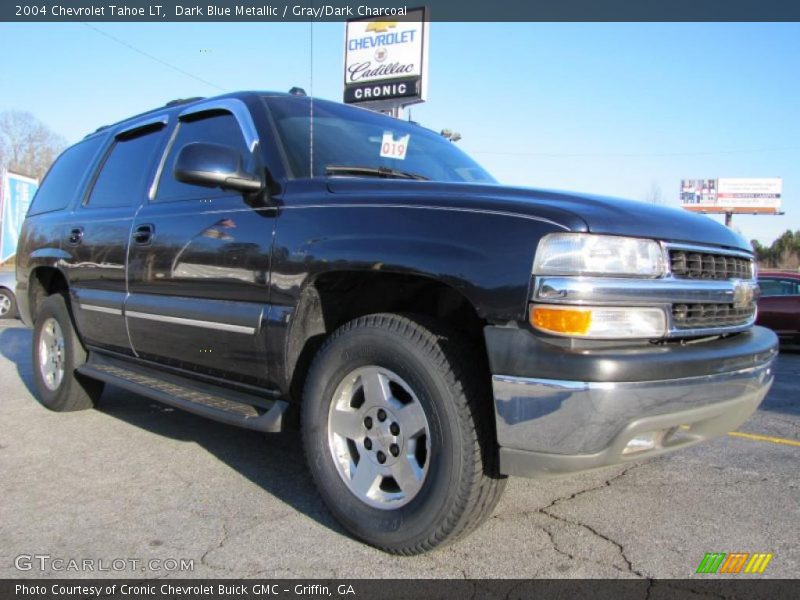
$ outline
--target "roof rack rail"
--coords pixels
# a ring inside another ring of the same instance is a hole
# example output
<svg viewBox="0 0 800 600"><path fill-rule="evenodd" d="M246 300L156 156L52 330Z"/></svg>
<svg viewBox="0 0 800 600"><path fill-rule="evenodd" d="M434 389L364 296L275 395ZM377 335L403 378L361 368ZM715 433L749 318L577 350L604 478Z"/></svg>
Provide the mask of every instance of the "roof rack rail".
<svg viewBox="0 0 800 600"><path fill-rule="evenodd" d="M201 97L192 97L188 98L176 99L170 101L165 104L165 107L172 107L189 103L205 99L205 97Z"/></svg>

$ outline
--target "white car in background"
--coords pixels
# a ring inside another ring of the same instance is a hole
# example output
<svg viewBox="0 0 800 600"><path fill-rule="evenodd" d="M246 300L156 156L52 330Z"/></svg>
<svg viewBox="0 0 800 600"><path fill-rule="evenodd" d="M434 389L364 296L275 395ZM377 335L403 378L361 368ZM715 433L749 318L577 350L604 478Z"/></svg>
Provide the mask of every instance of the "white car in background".
<svg viewBox="0 0 800 600"><path fill-rule="evenodd" d="M17 306L15 294L16 280L14 271L4 271L0 273L0 319L8 319L17 317Z"/></svg>

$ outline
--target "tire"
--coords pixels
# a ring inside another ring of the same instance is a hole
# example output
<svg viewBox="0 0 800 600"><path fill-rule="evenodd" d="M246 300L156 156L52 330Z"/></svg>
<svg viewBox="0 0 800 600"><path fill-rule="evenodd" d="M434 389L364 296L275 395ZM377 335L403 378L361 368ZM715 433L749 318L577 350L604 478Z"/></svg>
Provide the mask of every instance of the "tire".
<svg viewBox="0 0 800 600"><path fill-rule="evenodd" d="M78 337L64 297L56 293L42 300L37 310L34 322L33 341L33 376L38 399L42 405L51 410L59 412L77 411L91 408L103 392L104 383L76 374L75 369L86 362L87 354ZM48 361L48 357L55 357Z"/></svg>
<svg viewBox="0 0 800 600"><path fill-rule="evenodd" d="M6 289L0 289L0 319L11 319L17 317L17 312L16 301L13 293Z"/></svg>
<svg viewBox="0 0 800 600"><path fill-rule="evenodd" d="M301 417L304 449L312 477L326 505L341 524L356 537L391 554L410 555L426 552L471 531L490 515L505 488L505 478L497 475L497 455L488 372L483 355L473 352L469 344L429 318L378 313L351 321L334 332L314 358L305 386Z"/></svg>

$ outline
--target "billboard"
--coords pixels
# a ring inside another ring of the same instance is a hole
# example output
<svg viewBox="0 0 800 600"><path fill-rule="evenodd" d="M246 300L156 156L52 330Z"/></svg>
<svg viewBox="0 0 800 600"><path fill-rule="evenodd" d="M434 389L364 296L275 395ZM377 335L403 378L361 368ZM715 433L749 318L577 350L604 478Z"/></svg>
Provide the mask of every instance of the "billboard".
<svg viewBox="0 0 800 600"><path fill-rule="evenodd" d="M428 26L425 8L408 9L407 14L397 17L395 21L388 21L377 18L349 20L346 25L344 69L344 102L388 106L392 105L401 106L425 101L427 91L427 42Z"/></svg>
<svg viewBox="0 0 800 600"><path fill-rule="evenodd" d="M16 254L17 244L24 220L32 199L38 187L38 181L34 179L6 171L4 170L2 180L2 194L0 198L1 209L0 216L0 262L4 262Z"/></svg>
<svg viewBox="0 0 800 600"><path fill-rule="evenodd" d="M779 212L781 206L782 186L782 178L719 178L717 179L685 179L681 181L680 201L683 208L696 212L719 213L757 213L774 214Z"/></svg>

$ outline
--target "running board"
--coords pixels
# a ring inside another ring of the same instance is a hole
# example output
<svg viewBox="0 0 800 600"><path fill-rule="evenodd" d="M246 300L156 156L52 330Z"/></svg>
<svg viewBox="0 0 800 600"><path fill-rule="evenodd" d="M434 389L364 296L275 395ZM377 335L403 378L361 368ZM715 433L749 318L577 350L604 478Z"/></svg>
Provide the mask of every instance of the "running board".
<svg viewBox="0 0 800 600"><path fill-rule="evenodd" d="M198 415L232 425L264 432L280 432L283 426L283 417L289 406L286 401L268 399L208 384L198 383L187 378L139 365L133 365L122 360L92 352L87 363L76 369L80 374L109 383L149 398Z"/></svg>

